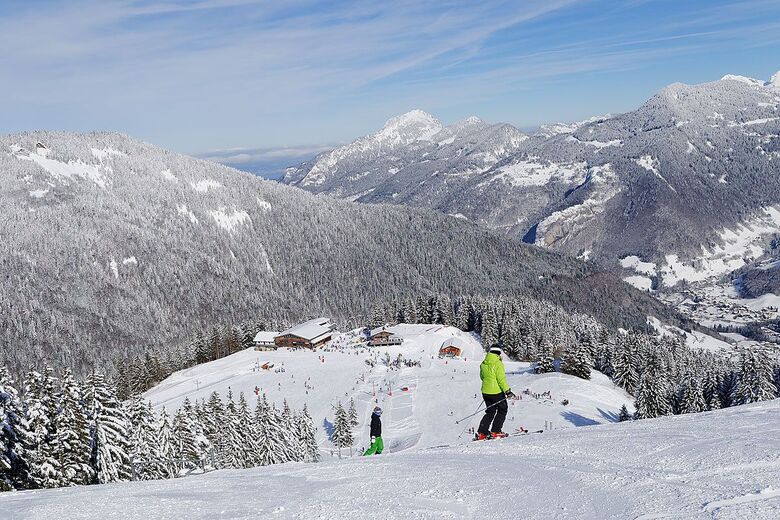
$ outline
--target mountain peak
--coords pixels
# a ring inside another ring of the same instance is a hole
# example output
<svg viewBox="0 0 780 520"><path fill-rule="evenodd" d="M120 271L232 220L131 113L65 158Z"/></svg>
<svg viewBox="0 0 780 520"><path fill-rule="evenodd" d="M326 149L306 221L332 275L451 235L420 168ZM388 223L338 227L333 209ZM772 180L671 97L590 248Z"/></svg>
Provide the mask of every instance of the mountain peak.
<svg viewBox="0 0 780 520"><path fill-rule="evenodd" d="M736 81L748 84L753 86L757 86L764 87L764 81L740 75L726 74L721 79L721 81Z"/></svg>
<svg viewBox="0 0 780 520"><path fill-rule="evenodd" d="M775 89L780 90L780 71L777 71L771 78L768 84L768 86L769 86Z"/></svg>
<svg viewBox="0 0 780 520"><path fill-rule="evenodd" d="M386 122L383 128L377 135L381 138L388 138L394 141L405 144L419 140L426 141L431 139L431 137L442 129L442 123L431 115L419 109L415 109L408 112L390 119Z"/></svg>

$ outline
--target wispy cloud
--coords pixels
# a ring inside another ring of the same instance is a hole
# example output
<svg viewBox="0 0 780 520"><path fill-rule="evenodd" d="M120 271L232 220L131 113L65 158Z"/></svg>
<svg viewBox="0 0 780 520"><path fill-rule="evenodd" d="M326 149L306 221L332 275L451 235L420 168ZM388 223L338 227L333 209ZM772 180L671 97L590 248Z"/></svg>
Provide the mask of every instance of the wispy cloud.
<svg viewBox="0 0 780 520"><path fill-rule="evenodd" d="M487 0L482 2L451 0L433 3L405 0L386 2L292 0L273 2L254 0L182 0L159 2L139 0L21 0L7 4L0 15L0 130L11 131L39 127L75 129L113 128L184 150L205 149L235 144L248 147L296 142L336 142L372 129L395 112L416 106L456 114L489 107L496 114L511 93L530 92L545 96L551 79L564 83L574 76L627 70L653 70L666 60L729 49L762 47L768 52L777 44L779 4L766 0L683 2L667 0L616 2L609 0ZM510 106L502 112L517 117Z"/></svg>

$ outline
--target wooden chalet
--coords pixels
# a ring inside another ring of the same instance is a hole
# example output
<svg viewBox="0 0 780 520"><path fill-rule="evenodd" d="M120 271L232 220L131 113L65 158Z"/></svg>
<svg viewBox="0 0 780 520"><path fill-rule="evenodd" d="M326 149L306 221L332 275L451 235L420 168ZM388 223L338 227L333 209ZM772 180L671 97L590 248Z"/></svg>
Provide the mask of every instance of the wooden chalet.
<svg viewBox="0 0 780 520"><path fill-rule="evenodd" d="M404 339L396 335L383 326L373 330L370 333L368 344L370 346L381 346L400 345Z"/></svg>
<svg viewBox="0 0 780 520"><path fill-rule="evenodd" d="M332 324L329 318L317 318L300 324L284 331L275 336L274 343L276 348L308 348L313 349L322 346L332 338L335 330L335 325Z"/></svg>
<svg viewBox="0 0 780 520"><path fill-rule="evenodd" d="M266 350L275 349L275 337L280 333L273 331L259 331L254 338L254 348L259 351Z"/></svg>
<svg viewBox="0 0 780 520"><path fill-rule="evenodd" d="M443 342L439 350L438 356L441 358L460 358L463 352L464 343L457 338L450 338Z"/></svg>

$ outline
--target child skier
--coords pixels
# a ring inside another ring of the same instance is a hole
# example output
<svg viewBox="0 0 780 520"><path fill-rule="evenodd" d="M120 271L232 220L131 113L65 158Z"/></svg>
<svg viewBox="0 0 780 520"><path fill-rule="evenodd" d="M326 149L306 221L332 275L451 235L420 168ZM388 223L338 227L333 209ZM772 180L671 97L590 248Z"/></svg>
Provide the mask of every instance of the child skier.
<svg viewBox="0 0 780 520"><path fill-rule="evenodd" d="M485 414L480 423L477 434L477 440L483 440L489 438L507 437L507 433L501 432L508 410L507 399L515 397L508 385L506 379L504 366L501 358L502 350L500 344L493 344L489 350L480 366L480 376L482 383L481 389L486 406Z"/></svg>
<svg viewBox="0 0 780 520"><path fill-rule="evenodd" d="M381 417L382 411L377 405L373 411L371 419L370 427L371 445L368 450L365 451L364 456L381 454L383 450L383 441L381 437L381 428L382 430L380 415Z"/></svg>

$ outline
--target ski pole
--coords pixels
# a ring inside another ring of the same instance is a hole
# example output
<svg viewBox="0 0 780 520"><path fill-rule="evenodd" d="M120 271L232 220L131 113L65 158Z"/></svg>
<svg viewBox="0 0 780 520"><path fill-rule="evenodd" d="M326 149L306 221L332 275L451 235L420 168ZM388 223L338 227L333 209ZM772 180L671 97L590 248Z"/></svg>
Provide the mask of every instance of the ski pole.
<svg viewBox="0 0 780 520"><path fill-rule="evenodd" d="M478 410L478 411L463 418L459 420L456 420L455 423L458 424L465 420L478 414L479 413L499 404L507 400L507 398L505 397L499 401L488 406L483 410Z"/></svg>

